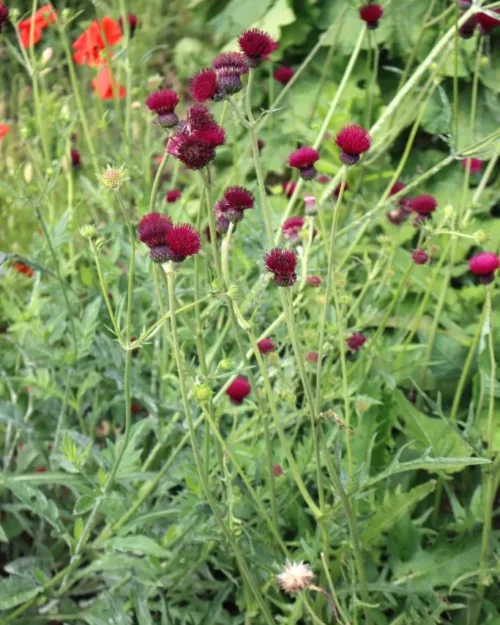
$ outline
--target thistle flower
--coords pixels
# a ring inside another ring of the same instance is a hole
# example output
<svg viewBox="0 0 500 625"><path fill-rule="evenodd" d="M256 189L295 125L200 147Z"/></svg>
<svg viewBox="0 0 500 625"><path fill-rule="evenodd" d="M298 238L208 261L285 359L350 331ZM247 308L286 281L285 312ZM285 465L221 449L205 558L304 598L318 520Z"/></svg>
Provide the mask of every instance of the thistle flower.
<svg viewBox="0 0 500 625"><path fill-rule="evenodd" d="M161 246L167 246L167 232L172 226L172 222L170 218L160 213L154 212L143 216L138 225L138 236L139 240L147 245L150 249Z"/></svg>
<svg viewBox="0 0 500 625"><path fill-rule="evenodd" d="M426 250L420 249L418 249L413 252L412 257L413 260L415 264L419 265L423 265L427 263L429 259L428 253L424 251Z"/></svg>
<svg viewBox="0 0 500 625"><path fill-rule="evenodd" d="M217 77L216 72L212 69L202 69L191 79L190 88L191 94L196 101L200 103L203 103L209 100L217 100L222 99L218 92Z"/></svg>
<svg viewBox="0 0 500 625"><path fill-rule="evenodd" d="M362 347L366 341L366 337L361 333L354 333L345 340L350 350L355 351L359 351Z"/></svg>
<svg viewBox="0 0 500 625"><path fill-rule="evenodd" d="M427 194L422 194L412 199L410 205L412 211L418 214L418 221L420 221L431 218L431 214L435 211L437 207L437 203L436 199L432 196Z"/></svg>
<svg viewBox="0 0 500 625"><path fill-rule="evenodd" d="M275 80L279 82L283 85L287 84L295 74L295 70L291 67L287 66L282 66L277 68L274 72L273 76Z"/></svg>
<svg viewBox="0 0 500 625"><path fill-rule="evenodd" d="M332 195L336 200L339 197L341 188L341 184L340 184L335 187L335 188ZM344 185L344 189L343 193L344 193L349 190L349 186L346 182Z"/></svg>
<svg viewBox="0 0 500 625"><path fill-rule="evenodd" d="M483 161L481 159L473 158L465 158L461 160L461 164L464 169L468 169L471 174L477 174L481 173L483 165Z"/></svg>
<svg viewBox="0 0 500 625"><path fill-rule="evenodd" d="M402 221L405 221L408 215L411 211L411 199L403 197L398 197L396 200L400 209ZM390 194L391 197L395 195L401 191L406 188L406 184L400 181L398 181L391 187Z"/></svg>
<svg viewBox="0 0 500 625"><path fill-rule="evenodd" d="M216 72L221 69L231 67L241 75L242 75L248 72L248 67L245 59L245 55L239 52L230 51L221 53L214 58L212 62L212 67Z"/></svg>
<svg viewBox="0 0 500 625"><path fill-rule="evenodd" d="M359 13L361 19L367 24L367 29L372 30L377 29L379 25L379 21L383 15L384 11L382 7L378 4L369 4L360 8Z"/></svg>
<svg viewBox="0 0 500 625"><path fill-rule="evenodd" d="M185 121L182 121L179 125L179 131L185 134L191 134L197 131L206 129L212 127L217 126L215 119L207 107L201 104L195 104L189 108Z"/></svg>
<svg viewBox="0 0 500 625"><path fill-rule="evenodd" d="M274 281L277 286L288 287L293 286L297 278L295 271L296 269L297 259L296 255L293 251L279 248L274 248L265 256L265 264L267 271L273 274Z"/></svg>
<svg viewBox="0 0 500 625"><path fill-rule="evenodd" d="M265 338L257 342L257 346L261 354L266 354L275 350L277 348L276 347L270 338Z"/></svg>
<svg viewBox="0 0 500 625"><path fill-rule="evenodd" d="M238 186L226 188L223 197L223 199L216 204L215 211L217 217L223 217L230 222L237 223L243 218L244 211L250 209L254 208L255 203L255 199L252 193L244 187Z"/></svg>
<svg viewBox="0 0 500 625"><path fill-rule="evenodd" d="M300 175L304 180L310 180L314 178L317 172L313 164L320 159L320 153L314 148L305 146L294 151L288 158L288 163L291 167L299 169Z"/></svg>
<svg viewBox="0 0 500 625"><path fill-rule="evenodd" d="M169 203L174 203L181 197L182 193L179 189L174 189L166 192L165 197L166 202Z"/></svg>
<svg viewBox="0 0 500 625"><path fill-rule="evenodd" d="M259 153L260 153L265 146L265 142L263 140L259 139L257 141L257 145Z"/></svg>
<svg viewBox="0 0 500 625"><path fill-rule="evenodd" d="M317 364L319 357L319 353L316 351L311 351L307 353L305 357L306 361L310 363L311 364Z"/></svg>
<svg viewBox="0 0 500 625"><path fill-rule="evenodd" d="M178 263L184 261L187 257L195 255L200 251L201 245L201 240L199 232L189 224L176 224L168 229L166 239L166 244L168 248L168 259Z"/></svg>
<svg viewBox="0 0 500 625"><path fill-rule="evenodd" d="M280 477L283 473L283 469L281 465L279 464L274 464L272 467L273 476L276 477Z"/></svg>
<svg viewBox="0 0 500 625"><path fill-rule="evenodd" d="M288 219L283 222L282 227L283 237L291 241L295 241L299 238L299 234L300 230L304 227L305 221L303 217L299 216L295 216Z"/></svg>
<svg viewBox="0 0 500 625"><path fill-rule="evenodd" d="M198 170L204 167L215 158L215 149L211 145L200 140L193 136L183 135L175 135L169 142L168 150L170 154L179 160L189 169L194 170Z"/></svg>
<svg viewBox="0 0 500 625"><path fill-rule="evenodd" d="M277 577L278 584L284 592L291 594L304 590L311 586L314 580L314 575L310 565L300 562L291 562L287 560L281 572Z"/></svg>
<svg viewBox="0 0 500 625"><path fill-rule="evenodd" d="M212 67L215 72L217 80L217 86L219 97L214 99L221 99L229 95L232 95L240 91L242 88L241 76L248 71L248 67L245 61L245 57L242 53L236 52L226 52L218 55L212 62Z"/></svg>
<svg viewBox="0 0 500 625"><path fill-rule="evenodd" d="M127 15L127 20L129 28L129 32L130 38L132 38L138 25L138 19L136 15L131 13ZM124 30L123 25L123 20L121 15L118 20L118 23L122 31Z"/></svg>
<svg viewBox="0 0 500 625"><path fill-rule="evenodd" d="M394 183L390 190L390 196L396 195L399 192L406 188L406 184L400 181L396 181L398 182Z"/></svg>
<svg viewBox="0 0 500 625"><path fill-rule="evenodd" d="M76 169L80 168L81 164L81 157L80 152L76 149L72 149L71 148L70 153L71 164L74 169Z"/></svg>
<svg viewBox="0 0 500 625"><path fill-rule="evenodd" d="M294 192L297 185L298 184L294 181L291 180L289 181L282 182L282 187L283 191L287 198L291 198Z"/></svg>
<svg viewBox="0 0 500 625"><path fill-rule="evenodd" d="M312 215L316 214L317 210L316 209L316 197L311 195L309 195L304 197L305 210L306 214L311 215Z"/></svg>
<svg viewBox="0 0 500 625"><path fill-rule="evenodd" d="M315 275L310 275L312 276L308 276L306 281L308 285L314 288L315 288L319 287L322 283L322 281L320 277Z"/></svg>
<svg viewBox="0 0 500 625"><path fill-rule="evenodd" d="M357 125L348 125L341 129L337 135L335 141L336 145L340 148L340 159L345 165L350 166L358 163L361 154L369 150L371 146L371 138L367 130Z"/></svg>
<svg viewBox="0 0 500 625"><path fill-rule="evenodd" d="M8 22L9 14L9 8L5 5L2 3L0 3L0 30L1 32L3 26Z"/></svg>
<svg viewBox="0 0 500 625"><path fill-rule="evenodd" d="M469 263L469 268L472 273L477 276L480 282L484 284L488 284L494 280L494 273L500 266L500 259L494 252L482 252L470 258Z"/></svg>
<svg viewBox="0 0 500 625"><path fill-rule="evenodd" d="M259 67L264 60L267 60L271 53L277 49L279 44L272 39L270 35L259 29L249 29L242 33L238 40L239 46L245 57L245 61L248 67L254 68Z"/></svg>
<svg viewBox="0 0 500 625"><path fill-rule="evenodd" d="M477 13L469 17L466 21L459 29L459 34L462 39L469 39L473 36L477 23Z"/></svg>
<svg viewBox="0 0 500 625"><path fill-rule="evenodd" d="M491 9L488 13L484 12L480 12L476 14L477 23L481 34L486 35L496 28L500 26L500 14L500 9ZM499 16L498 18L491 15L493 13L498 14Z"/></svg>
<svg viewBox="0 0 500 625"><path fill-rule="evenodd" d="M246 377L238 376L229 386L226 390L226 394L229 398L232 403L238 405L242 403L246 397L250 394L251 390L251 386Z"/></svg>
<svg viewBox="0 0 500 625"><path fill-rule="evenodd" d="M317 182L321 184L327 184L329 181L330 183L330 177L324 174L320 174L316 179Z"/></svg>
<svg viewBox="0 0 500 625"><path fill-rule="evenodd" d="M158 114L157 124L163 128L170 128L175 127L178 123L178 118L174 110L179 102L179 97L175 91L168 89L161 89L150 94L146 100L146 106L152 111Z"/></svg>

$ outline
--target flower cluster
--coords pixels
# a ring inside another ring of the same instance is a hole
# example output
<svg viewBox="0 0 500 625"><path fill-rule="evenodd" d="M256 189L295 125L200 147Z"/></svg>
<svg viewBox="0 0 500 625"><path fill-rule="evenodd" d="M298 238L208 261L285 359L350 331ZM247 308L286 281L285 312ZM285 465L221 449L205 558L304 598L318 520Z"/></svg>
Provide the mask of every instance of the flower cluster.
<svg viewBox="0 0 500 625"><path fill-rule="evenodd" d="M51 24L56 22L57 14L51 4L48 4L43 6L35 12L34 16L22 21L18 24L19 33L21 44L24 48L28 48L32 45L34 45L40 41L43 30Z"/></svg>
<svg viewBox="0 0 500 625"><path fill-rule="evenodd" d="M176 134L168 142L168 150L170 154L182 162L188 169L195 170L201 169L215 158L215 148L225 143L225 132L223 128L217 125L213 116L205 106L198 104L192 106L188 111L186 119L179 123Z"/></svg>
<svg viewBox="0 0 500 625"><path fill-rule="evenodd" d="M157 263L163 263L168 261L179 262L183 261L188 257L197 254L201 246L200 234L189 224L173 224L170 218L160 213L149 213L142 218L138 227L139 240L147 245L150 249L150 258Z"/></svg>
<svg viewBox="0 0 500 625"><path fill-rule="evenodd" d="M236 224L242 220L244 215L244 211L255 208L255 199L252 193L244 187L238 186L226 188L222 199L215 204L214 211L217 222L217 228L218 232L223 233L227 232L230 222Z"/></svg>

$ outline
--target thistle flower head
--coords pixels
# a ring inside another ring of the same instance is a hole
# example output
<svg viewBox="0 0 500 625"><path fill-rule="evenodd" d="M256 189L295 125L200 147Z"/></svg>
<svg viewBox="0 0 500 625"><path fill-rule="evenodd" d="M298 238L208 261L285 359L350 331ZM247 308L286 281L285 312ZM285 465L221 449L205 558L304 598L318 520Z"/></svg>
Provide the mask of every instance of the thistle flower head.
<svg viewBox="0 0 500 625"><path fill-rule="evenodd" d="M74 148L70 150L70 154L71 164L74 169L76 169L80 168L81 164L81 156L79 150L78 150Z"/></svg>
<svg viewBox="0 0 500 625"><path fill-rule="evenodd" d="M280 477L283 473L283 469L281 465L279 464L274 464L272 467L273 476L276 477Z"/></svg>
<svg viewBox="0 0 500 625"><path fill-rule="evenodd" d="M422 249L416 249L412 254L412 258L415 264L420 265L426 264L428 262L429 258L428 254Z"/></svg>
<svg viewBox="0 0 500 625"><path fill-rule="evenodd" d="M469 268L471 272L479 278L480 282L487 284L493 281L495 272L500 266L500 258L494 252L482 252L470 258L469 263Z"/></svg>
<svg viewBox="0 0 500 625"><path fill-rule="evenodd" d="M310 363L311 364L317 364L319 357L319 353L316 351L311 351L307 353L305 357L306 361Z"/></svg>
<svg viewBox="0 0 500 625"><path fill-rule="evenodd" d="M215 72L217 79L217 87L220 98L237 93L242 89L241 76L248 71L248 67L245 61L245 56L239 52L224 52L215 57L212 63L212 67Z"/></svg>
<svg viewBox="0 0 500 625"><path fill-rule="evenodd" d="M174 189L166 192L165 197L165 201L168 203L175 203L181 197L182 193L179 189Z"/></svg>
<svg viewBox="0 0 500 625"><path fill-rule="evenodd" d="M285 238L291 241L294 241L298 239L300 230L304 227L305 221L304 217L298 216L294 216L284 221L282 225L282 231L284 238Z"/></svg>
<svg viewBox="0 0 500 625"><path fill-rule="evenodd" d="M361 333L354 333L346 339L346 343L351 351L359 351L362 347L366 341L366 337Z"/></svg>
<svg viewBox="0 0 500 625"><path fill-rule="evenodd" d="M5 5L2 3L0 3L0 30L1 32L3 26L7 23L9 16L9 8Z"/></svg>
<svg viewBox="0 0 500 625"><path fill-rule="evenodd" d="M335 141L336 145L340 148L340 157L342 162L346 165L350 166L359 162L360 155L370 149L371 145L371 138L367 130L357 125L348 125L341 129L337 135Z"/></svg>
<svg viewBox="0 0 500 625"><path fill-rule="evenodd" d="M212 68L217 72L222 69L230 68L242 75L248 72L248 67L245 60L245 55L240 52L223 52L215 57L212 62Z"/></svg>
<svg viewBox="0 0 500 625"><path fill-rule="evenodd" d="M319 287L322 283L322 281L320 277L315 275L312 275L307 277L307 284L312 287L315 288Z"/></svg>
<svg viewBox="0 0 500 625"><path fill-rule="evenodd" d="M206 166L209 162L215 158L215 151L214 147L207 143L201 141L194 136L182 135L177 135L170 140L168 148L170 154L182 162L188 169L195 170L199 170Z"/></svg>
<svg viewBox="0 0 500 625"><path fill-rule="evenodd" d="M379 25L379 21L383 15L384 11L382 7L378 4L368 4L360 8L359 13L361 20L367 23L367 28L371 30L377 29Z"/></svg>
<svg viewBox="0 0 500 625"><path fill-rule="evenodd" d="M243 218L243 211L254 208L255 199L252 193L245 188L240 186L226 188L223 197L224 198L215 204L214 211L217 218L223 217L230 222L237 223Z"/></svg>
<svg viewBox="0 0 500 625"><path fill-rule="evenodd" d="M241 34L238 40L239 46L245 56L245 60L248 66L253 68L257 67L270 56L270 54L278 48L278 43L272 39L270 35L263 31L255 28L247 30Z"/></svg>
<svg viewBox="0 0 500 625"><path fill-rule="evenodd" d="M191 79L190 88L191 96L199 103L203 103L209 100L213 100L217 99L218 89L216 72L212 69L202 69Z"/></svg>
<svg viewBox="0 0 500 625"><path fill-rule="evenodd" d="M287 66L282 66L277 68L274 72L273 76L275 80L279 82L283 85L287 84L295 74L295 70L291 67Z"/></svg>
<svg viewBox="0 0 500 625"><path fill-rule="evenodd" d="M286 249L274 248L265 256L265 265L267 270L273 274L273 278L276 285L286 287L293 286L297 278L295 271L296 270L297 258L294 252Z"/></svg>
<svg viewBox="0 0 500 625"><path fill-rule="evenodd" d="M164 128L171 128L176 126L178 122L178 118L174 110L179 102L179 97L175 91L168 89L161 89L150 94L146 100L146 106L158 115L157 124Z"/></svg>
<svg viewBox="0 0 500 625"><path fill-rule="evenodd" d="M411 200L411 211L418 213L419 216L430 217L431 213L435 211L437 207L437 203L436 199L432 196L427 194L423 194L416 197Z"/></svg>
<svg viewBox="0 0 500 625"><path fill-rule="evenodd" d="M500 26L500 9L491 9L487 12L480 12L476 14L477 23L481 34L486 35L488 34L496 28ZM493 12L499 16L497 17L493 16Z"/></svg>
<svg viewBox="0 0 500 625"><path fill-rule="evenodd" d="M179 130L186 134L191 134L197 131L212 127L217 125L215 119L206 106L202 104L195 104L189 108L187 114L185 122L181 122Z"/></svg>
<svg viewBox="0 0 500 625"><path fill-rule="evenodd" d="M140 241L144 243L150 248L167 245L167 232L172 226L172 222L170 218L160 213L154 212L145 215L140 221L138 225L138 236Z"/></svg>
<svg viewBox="0 0 500 625"><path fill-rule="evenodd" d="M276 345L274 344L270 338L264 338L257 342L257 346L261 354L266 354L275 350L276 349Z"/></svg>
<svg viewBox="0 0 500 625"><path fill-rule="evenodd" d="M459 29L459 34L462 39L469 39L473 36L477 23L477 13L469 17L462 25Z"/></svg>
<svg viewBox="0 0 500 625"><path fill-rule="evenodd" d="M217 125L215 125L203 129L197 130L192 136L203 143L209 145L214 148L224 144L225 140L225 132L223 128Z"/></svg>
<svg viewBox="0 0 500 625"><path fill-rule="evenodd" d="M313 179L317 174L314 164L320 159L320 155L318 151L312 147L304 146L291 153L288 159L288 163L291 167L299 169L300 174L303 179L308 180Z"/></svg>
<svg viewBox="0 0 500 625"><path fill-rule="evenodd" d="M471 174L476 174L481 173L483 165L483 161L481 159L473 158L464 158L461 162L462 167L469 170Z"/></svg>
<svg viewBox="0 0 500 625"><path fill-rule="evenodd" d="M291 594L304 590L311 586L314 580L314 575L310 565L303 562L291 562L287 560L281 572L277 577L278 584L284 592Z"/></svg>
<svg viewBox="0 0 500 625"><path fill-rule="evenodd" d="M127 21L129 26L130 38L132 38L138 25L138 19L136 15L131 13L127 15ZM123 20L121 15L118 20L118 24L119 24L121 30L123 31Z"/></svg>
<svg viewBox="0 0 500 625"><path fill-rule="evenodd" d="M242 376L238 376L229 386L226 390L226 394L229 398L232 403L237 404L241 404L246 397L250 394L251 390L251 386L247 379Z"/></svg>
<svg viewBox="0 0 500 625"><path fill-rule="evenodd" d="M200 251L201 245L201 240L199 232L189 224L176 224L168 229L166 239L166 244L169 250L169 260L176 262L182 262L188 257L196 254Z"/></svg>
<svg viewBox="0 0 500 625"><path fill-rule="evenodd" d="M322 174L316 178L316 181L321 184L327 184L329 181L330 183L330 178L328 175Z"/></svg>
<svg viewBox="0 0 500 625"><path fill-rule="evenodd" d="M406 186L405 183L401 182L402 181L398 181L391 187L390 192L390 196L392 196L403 190Z"/></svg>

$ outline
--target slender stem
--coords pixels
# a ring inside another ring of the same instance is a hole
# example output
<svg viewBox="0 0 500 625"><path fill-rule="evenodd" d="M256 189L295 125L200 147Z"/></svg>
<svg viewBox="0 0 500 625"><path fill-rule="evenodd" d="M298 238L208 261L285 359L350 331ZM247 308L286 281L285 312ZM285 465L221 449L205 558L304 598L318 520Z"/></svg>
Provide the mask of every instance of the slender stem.
<svg viewBox="0 0 500 625"><path fill-rule="evenodd" d="M99 253L96 248L93 240L89 238L89 243L94 259L98 276L100 287L113 328L117 337L121 344L122 340L121 333L112 307L105 282L99 257Z"/></svg>
<svg viewBox="0 0 500 625"><path fill-rule="evenodd" d="M210 240L214 262L217 274L219 275L221 271L220 262L217 244L217 234L215 217L212 205L211 192L211 183L209 175L209 168L207 165L206 172L200 171L205 192L208 221L210 236Z"/></svg>
<svg viewBox="0 0 500 625"><path fill-rule="evenodd" d="M169 158L168 147L166 147L164 152L162 158L155 176L151 192L149 207L150 212L154 212L155 208L157 195L161 181L162 175Z"/></svg>
<svg viewBox="0 0 500 625"><path fill-rule="evenodd" d="M174 271L173 264L169 261L166 266L167 283L168 287L169 306L171 314L171 322L172 340L184 412L188 425L189 433L195 462L205 495L218 525L226 540L230 543L242 574L251 589L253 594L261 609L266 622L274 625L274 620L264 599L251 573L238 544L231 533L227 528L219 511L217 503L213 497L208 480L198 448L190 406L188 398L184 372L184 367L182 362L177 329L175 310L176 305L174 291Z"/></svg>

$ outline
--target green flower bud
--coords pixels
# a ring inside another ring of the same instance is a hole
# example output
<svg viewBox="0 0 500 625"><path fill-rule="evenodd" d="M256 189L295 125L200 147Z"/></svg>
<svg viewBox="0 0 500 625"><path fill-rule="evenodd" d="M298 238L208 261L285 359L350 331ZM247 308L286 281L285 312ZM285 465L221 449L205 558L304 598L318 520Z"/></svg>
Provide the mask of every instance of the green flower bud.
<svg viewBox="0 0 500 625"><path fill-rule="evenodd" d="M97 235L97 231L96 227L92 224L87 224L82 226L81 226L79 230L80 234L85 238L91 238Z"/></svg>
<svg viewBox="0 0 500 625"><path fill-rule="evenodd" d="M211 398L213 393L211 388L206 384L200 384L195 387L193 392L195 401L199 404L207 403Z"/></svg>

